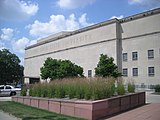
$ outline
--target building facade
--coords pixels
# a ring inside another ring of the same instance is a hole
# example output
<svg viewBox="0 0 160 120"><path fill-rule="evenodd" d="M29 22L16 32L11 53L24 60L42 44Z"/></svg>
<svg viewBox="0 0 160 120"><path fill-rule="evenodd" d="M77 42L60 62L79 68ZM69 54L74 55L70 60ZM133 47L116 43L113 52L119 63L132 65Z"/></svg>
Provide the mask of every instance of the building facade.
<svg viewBox="0 0 160 120"><path fill-rule="evenodd" d="M25 56L24 67L25 83L27 83L41 79L40 78L40 69L43 65L44 61L49 57L56 59L68 59L84 68L84 75L88 77L92 76L93 78L95 73L94 68L96 67L99 60L100 54L106 54L109 56L114 58L115 62L118 66L118 70L123 73L124 79L134 80L135 84L141 86L150 87L150 85L160 84L160 9L156 9L128 17L121 19L114 19L103 22L84 28L75 31L69 32L63 32L38 40L37 44L30 46L25 49Z"/></svg>

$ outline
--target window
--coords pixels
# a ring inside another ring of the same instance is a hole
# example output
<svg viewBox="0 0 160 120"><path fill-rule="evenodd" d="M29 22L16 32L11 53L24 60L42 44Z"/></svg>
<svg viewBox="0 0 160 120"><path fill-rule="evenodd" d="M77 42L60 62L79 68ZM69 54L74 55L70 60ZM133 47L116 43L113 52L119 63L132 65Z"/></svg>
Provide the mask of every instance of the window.
<svg viewBox="0 0 160 120"><path fill-rule="evenodd" d="M132 60L138 60L138 53L136 52L132 52Z"/></svg>
<svg viewBox="0 0 160 120"><path fill-rule="evenodd" d="M0 90L3 90L4 88L4 86L2 86L1 85Z"/></svg>
<svg viewBox="0 0 160 120"><path fill-rule="evenodd" d="M154 76L155 70L154 72L154 67L148 67L148 75L150 76Z"/></svg>
<svg viewBox="0 0 160 120"><path fill-rule="evenodd" d="M6 86L6 89L11 89L11 87L10 86Z"/></svg>
<svg viewBox="0 0 160 120"><path fill-rule="evenodd" d="M148 57L149 59L154 58L154 50L148 50Z"/></svg>
<svg viewBox="0 0 160 120"><path fill-rule="evenodd" d="M123 57L122 55L123 58L123 61L127 61L127 53L123 53Z"/></svg>
<svg viewBox="0 0 160 120"><path fill-rule="evenodd" d="M134 68L132 69L133 71L133 76L138 76L138 68Z"/></svg>
<svg viewBox="0 0 160 120"><path fill-rule="evenodd" d="M88 70L88 77L92 77L92 70Z"/></svg>
<svg viewBox="0 0 160 120"><path fill-rule="evenodd" d="M123 76L127 77L128 75L128 69L126 68L124 68L122 72Z"/></svg>

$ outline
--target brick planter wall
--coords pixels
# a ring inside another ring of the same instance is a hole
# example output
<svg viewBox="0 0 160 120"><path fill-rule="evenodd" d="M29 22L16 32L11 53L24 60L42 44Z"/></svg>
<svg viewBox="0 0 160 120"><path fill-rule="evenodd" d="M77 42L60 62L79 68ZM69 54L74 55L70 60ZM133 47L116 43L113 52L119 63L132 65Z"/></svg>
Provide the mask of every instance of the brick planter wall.
<svg viewBox="0 0 160 120"><path fill-rule="evenodd" d="M140 93L136 93L120 96L114 97L106 99L101 100L89 101L72 100L58 99L52 99L36 97L30 97L24 96L26 97L18 96L14 96L12 97L12 101L18 102L24 104L42 109L49 110L49 111L57 113L71 116L76 117L84 118L90 120L94 120L107 116L124 111L140 106L145 104L145 92L138 92Z"/></svg>

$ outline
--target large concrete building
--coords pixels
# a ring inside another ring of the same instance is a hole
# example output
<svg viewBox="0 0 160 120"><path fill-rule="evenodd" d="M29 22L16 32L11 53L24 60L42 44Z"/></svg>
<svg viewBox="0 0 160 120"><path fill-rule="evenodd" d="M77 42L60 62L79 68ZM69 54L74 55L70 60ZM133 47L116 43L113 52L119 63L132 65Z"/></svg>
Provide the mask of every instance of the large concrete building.
<svg viewBox="0 0 160 120"><path fill-rule="evenodd" d="M160 84L160 8L135 15L121 19L114 19L103 22L84 28L75 31L69 32L63 32L38 40L37 44L30 46L25 49L25 59L24 63L25 69L24 68L25 82L28 83L40 79L40 68L48 57L51 57L57 59L68 59L84 68L84 76L94 77L94 69L99 61L99 57L102 53L114 58L120 72L122 72L125 79L131 79L135 81L135 84L147 87L151 85Z"/></svg>

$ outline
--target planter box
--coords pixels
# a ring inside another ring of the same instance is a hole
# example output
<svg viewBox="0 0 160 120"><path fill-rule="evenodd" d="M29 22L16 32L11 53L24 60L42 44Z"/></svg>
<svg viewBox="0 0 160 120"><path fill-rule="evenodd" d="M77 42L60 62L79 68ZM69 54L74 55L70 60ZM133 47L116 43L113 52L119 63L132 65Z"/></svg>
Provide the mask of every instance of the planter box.
<svg viewBox="0 0 160 120"><path fill-rule="evenodd" d="M31 106L30 105L31 103L30 104L31 100L30 98L23 98L23 104Z"/></svg>
<svg viewBox="0 0 160 120"><path fill-rule="evenodd" d="M38 99L30 97L31 103L30 101L30 106L39 108L39 99L37 98Z"/></svg>
<svg viewBox="0 0 160 120"><path fill-rule="evenodd" d="M58 99L52 99L36 97L30 97L24 96L26 97L18 96L14 96L12 97L12 101L18 102L24 104L42 109L49 110L49 111L57 113L71 116L76 117L84 118L90 120L95 120L104 117L108 116L121 112L140 106L145 104L145 92L138 92L140 93L136 93L120 96L114 97L106 99L101 100L89 101L72 100Z"/></svg>
<svg viewBox="0 0 160 120"><path fill-rule="evenodd" d="M47 99L42 99L44 98L40 99L39 100L39 107L40 109L49 110L49 100Z"/></svg>
<svg viewBox="0 0 160 120"><path fill-rule="evenodd" d="M61 113L61 109L60 105L61 103L57 101L56 102L53 98L53 100L49 100L49 106L48 110L52 112L59 113Z"/></svg>

